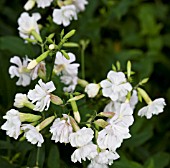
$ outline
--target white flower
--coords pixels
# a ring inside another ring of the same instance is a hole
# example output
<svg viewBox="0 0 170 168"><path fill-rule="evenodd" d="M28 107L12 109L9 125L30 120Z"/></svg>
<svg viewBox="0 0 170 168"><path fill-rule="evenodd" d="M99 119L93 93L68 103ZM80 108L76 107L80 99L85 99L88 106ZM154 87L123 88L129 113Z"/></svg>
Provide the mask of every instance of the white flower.
<svg viewBox="0 0 170 168"><path fill-rule="evenodd" d="M41 145L44 141L43 137L42 136L35 127L30 124L23 124L21 128L25 132L24 135L28 141L32 143L32 144L36 144L37 142L37 146L40 147L41 147Z"/></svg>
<svg viewBox="0 0 170 168"><path fill-rule="evenodd" d="M60 77L61 82L65 84L66 85L68 85L68 87L65 87L63 88L64 92L73 92L75 89L77 84L78 78L77 76L65 75L64 75Z"/></svg>
<svg viewBox="0 0 170 168"><path fill-rule="evenodd" d="M94 133L92 129L90 128L83 127L82 129L81 129L76 132L70 134L69 140L72 147L81 147L87 144L93 139L94 135L93 135Z"/></svg>
<svg viewBox="0 0 170 168"><path fill-rule="evenodd" d="M146 106L139 110L138 115L139 116L146 116L147 119L149 119L153 116L151 115L157 115L162 112L163 112L163 109L166 104L164 99L163 98L159 98L155 100L150 103L148 103L150 104Z"/></svg>
<svg viewBox="0 0 170 168"><path fill-rule="evenodd" d="M61 9L54 9L52 16L53 16L53 20L56 24L60 25L63 24L63 26L67 26L71 23L70 22L72 19L77 20L77 18L76 7L73 5L68 5L66 6L62 6Z"/></svg>
<svg viewBox="0 0 170 168"><path fill-rule="evenodd" d="M19 111L15 110L16 109L12 109L8 111L5 116L2 117L7 120L1 127L2 130L6 130L6 134L9 136L15 138L13 139L17 139L20 134L20 129L21 123L19 115Z"/></svg>
<svg viewBox="0 0 170 168"><path fill-rule="evenodd" d="M59 75L61 70L64 75L68 75L68 74L72 76L76 76L78 74L78 70L79 64L77 63L71 63L75 61L75 59L76 59L74 54L72 53L68 53L69 58L70 58L69 60L64 57L61 52L57 52L56 55L55 63L56 67L55 65L55 69L57 73L57 75L58 73Z"/></svg>
<svg viewBox="0 0 170 168"><path fill-rule="evenodd" d="M126 139L131 137L131 135L129 133L129 129L125 127L122 127L118 125L109 125L104 128L106 129L101 130L98 134L97 143L101 149L108 149L112 151L115 151L119 146L120 148L122 141L123 143L123 139Z"/></svg>
<svg viewBox="0 0 170 168"><path fill-rule="evenodd" d="M129 102L132 109L134 109L137 103L138 103L138 99L137 92L136 90L133 90L132 95Z"/></svg>
<svg viewBox="0 0 170 168"><path fill-rule="evenodd" d="M119 158L119 156L115 151L113 152L106 150L101 151L93 160L92 159L91 165L88 166L88 168L92 168L92 165L94 165L94 166L93 168L99 168L97 167L96 167L98 164L101 168L108 167L105 165L109 164L110 166L113 162L113 160L115 160ZM103 167L102 166L103 164Z"/></svg>
<svg viewBox="0 0 170 168"><path fill-rule="evenodd" d="M87 167L88 168L108 168L110 167L106 164L100 164L96 162L93 160L91 162Z"/></svg>
<svg viewBox="0 0 170 168"><path fill-rule="evenodd" d="M10 61L12 63L16 65L17 66L10 66L9 71L9 73L11 77L12 78L16 76L20 79L16 82L16 85L19 85L26 86L30 84L31 79L29 71L27 69L28 62L28 58L26 57L27 58L23 58L23 62L21 62L21 59L17 56L15 56L11 58Z"/></svg>
<svg viewBox="0 0 170 168"><path fill-rule="evenodd" d="M54 142L56 143L58 142L63 143L69 143L69 136L73 131L73 129L70 123L70 121L68 115L64 114L63 113L64 119L61 120L60 118L55 119L55 121L54 121L52 126L50 128L50 132L53 134L51 139L56 141Z"/></svg>
<svg viewBox="0 0 170 168"><path fill-rule="evenodd" d="M35 30L39 35L39 30L37 22L41 17L39 13L33 13L31 17L29 15L27 12L23 12L19 18L18 21L19 26L18 28L20 36L20 37L24 38L22 39L28 38L30 37L34 39L33 35L32 37L31 34L32 30Z"/></svg>
<svg viewBox="0 0 170 168"><path fill-rule="evenodd" d="M115 109L115 114L112 118L107 120L107 121L113 125L114 124L124 127L128 127L132 125L134 121L133 115L133 111L132 108L131 108L129 103L113 103L116 104ZM112 103L111 101L110 103Z"/></svg>
<svg viewBox="0 0 170 168"><path fill-rule="evenodd" d="M98 94L100 87L100 85L99 84L91 83L89 84L85 87L85 91L88 95L89 98L93 98L94 97Z"/></svg>
<svg viewBox="0 0 170 168"><path fill-rule="evenodd" d="M74 0L73 3L76 7L77 12L84 11L85 9L85 5L89 4L88 3L88 1L86 0Z"/></svg>
<svg viewBox="0 0 170 168"><path fill-rule="evenodd" d="M109 97L113 100L111 101L115 101L127 95L128 92L132 90L132 88L131 84L127 82L125 77L124 73L120 72L109 71L108 75L107 76L108 80L104 80L100 82L101 87L103 88L102 90L103 96L108 97Z"/></svg>
<svg viewBox="0 0 170 168"><path fill-rule="evenodd" d="M50 6L53 0L36 0L37 6L39 8L44 8Z"/></svg>
<svg viewBox="0 0 170 168"><path fill-rule="evenodd" d="M14 104L14 106L18 108L20 108L24 107L24 103L28 101L27 95L26 94L18 93L15 95Z"/></svg>
<svg viewBox="0 0 170 168"><path fill-rule="evenodd" d="M89 160L93 159L98 153L97 150L97 145L96 145L91 142L86 145L79 148L75 150L71 156L72 163L73 161L74 163L78 161L81 163L81 159L82 160L86 161L86 158Z"/></svg>
<svg viewBox="0 0 170 168"><path fill-rule="evenodd" d="M33 101L31 102L33 103L37 102L36 103L34 110L36 111L40 111L41 113L44 109L47 110L48 110L50 103L50 93L54 91L56 89L52 81L51 81L47 83L42 82L41 78L38 82L39 84L40 85L36 84L35 89L31 90L29 90L28 94L28 98Z"/></svg>

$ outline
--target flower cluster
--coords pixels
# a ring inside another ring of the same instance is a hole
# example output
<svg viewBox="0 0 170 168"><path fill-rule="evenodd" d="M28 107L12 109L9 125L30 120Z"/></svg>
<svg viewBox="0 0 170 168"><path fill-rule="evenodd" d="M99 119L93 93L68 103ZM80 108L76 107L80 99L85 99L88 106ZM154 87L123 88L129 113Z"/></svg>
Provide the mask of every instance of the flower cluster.
<svg viewBox="0 0 170 168"><path fill-rule="evenodd" d="M123 141L131 137L130 127L134 122L134 115L136 106L139 101L144 100L147 106L141 108L138 112L138 116L145 116L148 120L153 116L163 112L164 107L166 104L164 98L159 98L152 101L147 93L142 87L147 82L146 78L134 86L131 80L131 62L127 63L127 71L121 73L117 68L109 71L106 78L98 83L90 83L84 79L80 79L78 71L79 63L75 63L76 57L74 54L63 49L65 47L81 47L76 43L68 42L69 38L74 35L75 30L72 30L66 34L63 29L60 34L60 40L56 40L54 33L50 34L44 40L41 36L39 26L37 22L41 17L39 13L33 13L31 18L27 12L23 12L18 20L19 27L18 28L20 37L25 39L26 43L32 43L41 46L42 53L31 61L27 56L22 60L17 56L12 57L9 61L13 64L9 68L9 73L12 79L15 76L19 78L15 85L28 86L32 80L38 79L34 89L28 89L27 94L19 93L15 94L14 105L17 109L27 107L31 112L21 112L13 108L9 110L3 118L7 121L1 126L1 130L5 130L7 135L16 139L24 140L25 138L31 143L41 147L44 141L44 137L47 132L51 134L51 140L57 143L64 143L71 146L75 149L70 158L73 163L78 162L82 163L83 161L90 160L89 168L106 168L120 157L116 150L121 147ZM85 6L89 2L86 0L68 0L62 1L58 0L57 3L60 9L54 9L53 14L53 21L59 25L69 26L71 19L77 19L77 13L85 10ZM92 99L103 102L102 111L93 110L97 112L93 115L86 115L89 117L86 121L81 120L81 116L86 114L80 112L78 102L81 99L88 104L87 99ZM55 1L51 0L28 0L24 7L27 10L32 9L36 3L38 8L42 8L49 7ZM63 86L61 90L62 94L57 93L58 86ZM57 106L62 107L62 110L58 110ZM76 88L79 84L79 90ZM44 128L46 130L41 133ZM35 111L38 113L35 116Z"/></svg>

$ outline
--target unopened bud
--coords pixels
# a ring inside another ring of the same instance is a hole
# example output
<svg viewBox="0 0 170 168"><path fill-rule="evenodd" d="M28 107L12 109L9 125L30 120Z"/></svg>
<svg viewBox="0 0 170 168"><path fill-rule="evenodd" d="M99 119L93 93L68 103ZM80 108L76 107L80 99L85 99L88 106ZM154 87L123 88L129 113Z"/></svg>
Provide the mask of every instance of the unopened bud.
<svg viewBox="0 0 170 168"><path fill-rule="evenodd" d="M77 30L72 29L74 30L72 30L66 34L63 38L63 39L67 39L74 35L76 31Z"/></svg>
<svg viewBox="0 0 170 168"><path fill-rule="evenodd" d="M28 0L26 4L24 5L24 9L27 11L32 9L35 5L35 0Z"/></svg>
<svg viewBox="0 0 170 168"><path fill-rule="evenodd" d="M75 132L81 129L79 127L78 125L74 119L73 117L69 116L71 125L72 125L73 129Z"/></svg>
<svg viewBox="0 0 170 168"><path fill-rule="evenodd" d="M152 101L146 92L146 91L140 88L137 88L139 94L140 94L147 104L153 103L152 102Z"/></svg>
<svg viewBox="0 0 170 168"><path fill-rule="evenodd" d="M65 47L79 47L79 44L72 42L67 42L62 45Z"/></svg>
<svg viewBox="0 0 170 168"><path fill-rule="evenodd" d="M61 50L62 53L67 60L71 59L70 58L68 54L63 50Z"/></svg>
<svg viewBox="0 0 170 168"><path fill-rule="evenodd" d="M31 69L35 68L38 64L38 63L35 59L33 60L28 64L27 69L31 70Z"/></svg>
<svg viewBox="0 0 170 168"><path fill-rule="evenodd" d="M38 125L36 127L37 130L40 131L49 125L55 118L55 116L52 116L47 118Z"/></svg>
<svg viewBox="0 0 170 168"><path fill-rule="evenodd" d="M103 128L104 128L108 125L108 121L107 123L106 121L102 119L97 119L99 120L94 121L94 125L95 124L100 127Z"/></svg>
<svg viewBox="0 0 170 168"><path fill-rule="evenodd" d="M89 83L85 80L78 78L78 84L83 87L86 87Z"/></svg>
<svg viewBox="0 0 170 168"><path fill-rule="evenodd" d="M36 115L28 113L21 113L20 111L19 115L21 122L34 122L39 120L40 118L41 120L41 116L40 115Z"/></svg>
<svg viewBox="0 0 170 168"><path fill-rule="evenodd" d="M33 29L31 32L31 33L34 37L35 39L41 43L42 43L42 39L40 35Z"/></svg>
<svg viewBox="0 0 170 168"><path fill-rule="evenodd" d="M67 102L76 101L81 99L86 95L82 94L80 95L79 95L69 99Z"/></svg>
<svg viewBox="0 0 170 168"><path fill-rule="evenodd" d="M97 115L99 116L111 118L116 114L113 112L101 112Z"/></svg>
<svg viewBox="0 0 170 168"><path fill-rule="evenodd" d="M55 45L54 44L50 44L49 46L49 50L51 50L55 49Z"/></svg>
<svg viewBox="0 0 170 168"><path fill-rule="evenodd" d="M51 94L50 93L50 98L52 103L58 105L64 104L63 103L63 102L61 98L55 95Z"/></svg>

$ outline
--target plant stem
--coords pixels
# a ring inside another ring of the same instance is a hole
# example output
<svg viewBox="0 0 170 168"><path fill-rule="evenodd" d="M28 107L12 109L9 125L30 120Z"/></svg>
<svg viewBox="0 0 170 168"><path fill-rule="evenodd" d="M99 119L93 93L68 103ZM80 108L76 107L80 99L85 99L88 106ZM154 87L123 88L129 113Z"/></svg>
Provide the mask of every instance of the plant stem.
<svg viewBox="0 0 170 168"><path fill-rule="evenodd" d="M84 54L84 50L85 52L84 47L82 47L81 52L81 69L82 75L82 79L85 79L85 67Z"/></svg>
<svg viewBox="0 0 170 168"><path fill-rule="evenodd" d="M39 158L40 152L40 148L38 146L37 150L36 161L36 167L39 167Z"/></svg>

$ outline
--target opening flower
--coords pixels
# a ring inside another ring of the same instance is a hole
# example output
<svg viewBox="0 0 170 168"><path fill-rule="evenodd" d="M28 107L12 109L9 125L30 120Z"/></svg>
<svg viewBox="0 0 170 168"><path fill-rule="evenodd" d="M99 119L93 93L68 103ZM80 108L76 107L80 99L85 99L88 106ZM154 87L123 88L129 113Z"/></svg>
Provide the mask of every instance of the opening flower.
<svg viewBox="0 0 170 168"><path fill-rule="evenodd" d="M20 134L20 129L21 123L19 115L19 111L15 110L16 109L12 109L8 111L5 116L2 117L7 120L1 127L2 130L6 130L6 134L10 137L14 137L12 138L17 139Z"/></svg>
<svg viewBox="0 0 170 168"><path fill-rule="evenodd" d="M50 103L51 99L50 98L50 93L54 91L56 89L52 81L45 83L40 79L38 82L39 84L40 85L36 84L35 89L31 90L29 90L28 94L28 98L33 102L31 103L35 103L36 101L35 108L33 110L42 112L44 110L48 110Z"/></svg>
<svg viewBox="0 0 170 168"><path fill-rule="evenodd" d="M69 25L71 20L73 20L71 19L77 20L77 18L76 7L73 5L65 5L67 6L63 6L59 9L54 9L53 13L52 16L53 14L53 19L54 23L59 24L57 25L62 25L62 23L64 27L65 25L65 27Z"/></svg>
<svg viewBox="0 0 170 168"><path fill-rule="evenodd" d="M85 87L85 91L88 95L89 98L93 98L94 97L98 94L100 87L100 85L99 84L91 83L89 84Z"/></svg>
<svg viewBox="0 0 170 168"><path fill-rule="evenodd" d="M93 139L94 135L93 136L94 132L91 128L89 128L83 127L83 128L77 131L78 132L71 133L69 139L71 146L76 147L81 147L87 144Z"/></svg>
<svg viewBox="0 0 170 168"><path fill-rule="evenodd" d="M70 121L68 115L64 114L63 114L64 118L62 119L58 118L54 120L56 121L54 121L52 126L50 127L50 131L52 134L52 138L50 139L55 140L55 143L59 142L62 143L69 143L69 136L73 131L73 129L70 123Z"/></svg>
<svg viewBox="0 0 170 168"><path fill-rule="evenodd" d="M166 105L165 100L164 98L157 98L159 99L154 99L156 100L152 101L146 106L139 110L138 115L139 116L146 116L147 119L149 119L153 116L151 115L158 115L158 114L163 112L163 109L165 105Z"/></svg>
<svg viewBox="0 0 170 168"><path fill-rule="evenodd" d="M37 32L38 35L39 33L39 28L37 22L41 17L39 13L33 13L32 16L28 16L30 15L26 12L23 12L20 17L19 16L18 23L19 27L18 28L20 37L24 38L23 39L32 37L30 38L34 39L34 38L31 34L31 33L33 30Z"/></svg>
<svg viewBox="0 0 170 168"><path fill-rule="evenodd" d="M28 141L32 143L32 144L36 144L37 142L37 146L40 147L41 147L41 145L44 141L43 137L38 131L35 127L30 124L23 124L21 128L25 132L24 135Z"/></svg>
<svg viewBox="0 0 170 168"><path fill-rule="evenodd" d="M128 92L132 90L132 88L131 84L127 82L125 77L124 73L120 72L109 71L108 75L107 76L108 79L106 80L101 81L100 84L102 88L102 90L103 96L108 97L109 97L113 100L111 101L115 101L127 95Z"/></svg>
<svg viewBox="0 0 170 168"><path fill-rule="evenodd" d="M28 61L29 61L27 57L25 58L23 58L23 63L21 60L18 56L15 56L11 58L10 61L12 63L16 65L17 66L12 65L11 67L10 65L9 72L9 73L11 77L12 78L16 76L19 78L17 82L16 81L16 85L19 85L26 86L30 84L31 79L29 70L27 69Z"/></svg>

